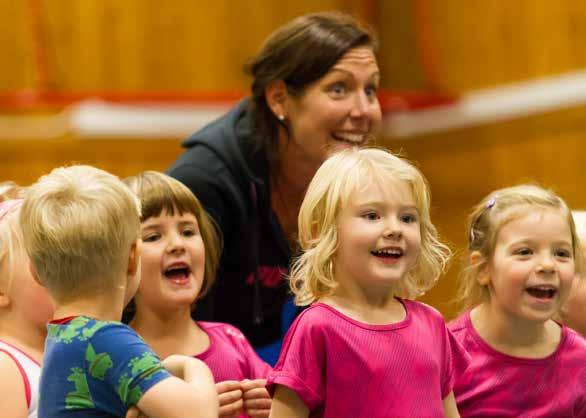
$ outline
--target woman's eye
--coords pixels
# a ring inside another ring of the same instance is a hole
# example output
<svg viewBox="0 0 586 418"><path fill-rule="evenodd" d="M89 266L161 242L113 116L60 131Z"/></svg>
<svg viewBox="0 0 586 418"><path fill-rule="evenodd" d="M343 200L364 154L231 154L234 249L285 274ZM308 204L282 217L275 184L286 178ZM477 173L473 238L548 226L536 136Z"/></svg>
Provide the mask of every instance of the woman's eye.
<svg viewBox="0 0 586 418"><path fill-rule="evenodd" d="M330 94L331 93L335 96L340 96L346 93L346 88L344 84L342 83L336 83L329 87Z"/></svg>
<svg viewBox="0 0 586 418"><path fill-rule="evenodd" d="M371 98L376 97L377 87L375 86L368 86L367 88L366 86L365 93L366 95Z"/></svg>

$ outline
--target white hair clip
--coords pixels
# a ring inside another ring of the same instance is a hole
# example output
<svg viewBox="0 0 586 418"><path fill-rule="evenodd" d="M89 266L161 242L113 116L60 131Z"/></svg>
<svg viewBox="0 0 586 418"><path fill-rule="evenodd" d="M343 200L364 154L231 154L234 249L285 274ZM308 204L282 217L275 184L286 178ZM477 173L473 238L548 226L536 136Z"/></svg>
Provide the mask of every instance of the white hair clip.
<svg viewBox="0 0 586 418"><path fill-rule="evenodd" d="M486 205L486 209L490 209L495 205L497 200L497 196L494 196L488 201Z"/></svg>

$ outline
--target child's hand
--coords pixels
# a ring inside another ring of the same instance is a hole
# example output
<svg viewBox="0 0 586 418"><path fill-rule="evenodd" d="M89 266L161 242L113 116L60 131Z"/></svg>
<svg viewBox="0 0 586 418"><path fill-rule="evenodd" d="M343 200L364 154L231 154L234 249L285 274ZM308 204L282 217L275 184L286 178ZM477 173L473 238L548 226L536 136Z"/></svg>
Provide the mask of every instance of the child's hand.
<svg viewBox="0 0 586 418"><path fill-rule="evenodd" d="M148 418L147 416L142 414L140 410L135 406L134 406L129 409L128 410L126 415L125 418Z"/></svg>
<svg viewBox="0 0 586 418"><path fill-rule="evenodd" d="M265 418L269 416L272 401L270 395L265 387L266 383L266 379L262 379L250 380L246 379L241 382L244 402L244 411L248 416L253 417Z"/></svg>
<svg viewBox="0 0 586 418"><path fill-rule="evenodd" d="M218 395L220 408L219 411L219 417L236 417L243 411L243 400L242 398L243 392L241 388L241 383L238 381L223 381L215 384Z"/></svg>

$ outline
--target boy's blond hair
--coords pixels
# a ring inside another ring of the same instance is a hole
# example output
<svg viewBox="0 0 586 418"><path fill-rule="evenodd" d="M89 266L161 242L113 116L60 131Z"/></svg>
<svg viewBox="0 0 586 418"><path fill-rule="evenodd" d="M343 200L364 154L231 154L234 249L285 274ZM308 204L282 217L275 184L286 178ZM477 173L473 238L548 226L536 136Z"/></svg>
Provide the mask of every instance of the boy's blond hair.
<svg viewBox="0 0 586 418"><path fill-rule="evenodd" d="M180 214L189 213L195 216L205 249L205 264L203 284L197 299L202 298L209 290L214 282L221 252L222 245L221 238L212 219L203 208L196 196L187 187L177 180L159 172L153 171L146 171L135 176L124 179L124 181L140 200L142 208L141 223L164 212L172 216L177 210Z"/></svg>
<svg viewBox="0 0 586 418"><path fill-rule="evenodd" d="M491 193L475 206L469 218L468 227L468 250L465 258L458 295L458 300L464 304L464 311L489 300L489 291L487 285L481 285L478 281L479 275L485 270L492 259L494 252L498 234L502 227L512 221L520 218L535 210L552 209L560 210L567 222L571 232L573 254L576 272L580 275L584 268L584 260L571 211L563 200L552 191L533 184L524 184L498 190ZM470 255L476 251L480 256L477 262L473 264Z"/></svg>
<svg viewBox="0 0 586 418"><path fill-rule="evenodd" d="M26 198L21 210L20 221L24 238L24 245L41 281L55 300L63 302L74 299L79 295L89 296L93 293L112 289L119 285L118 280L126 274L128 257L133 243L138 239L140 231L140 205L135 195L116 176L94 167L81 165L55 169L49 174L42 177L28 189Z"/></svg>
<svg viewBox="0 0 586 418"><path fill-rule="evenodd" d="M303 252L301 256L295 260L290 273L290 286L295 295L295 300L298 305L306 305L332 293L337 286L333 263L339 244L338 229L338 219L341 212L347 205L355 192L373 183L386 187L392 187L398 181L406 183L412 193L419 215L421 239L421 251L416 265L407 275L394 294L398 296L412 298L422 294L433 286L445 268L450 257L450 249L439 241L437 231L430 219L430 195L426 180L416 167L405 160L394 155L386 150L374 148L356 149L352 148L335 154L326 160L318 170L310 183L301 207L298 220L300 246Z"/></svg>

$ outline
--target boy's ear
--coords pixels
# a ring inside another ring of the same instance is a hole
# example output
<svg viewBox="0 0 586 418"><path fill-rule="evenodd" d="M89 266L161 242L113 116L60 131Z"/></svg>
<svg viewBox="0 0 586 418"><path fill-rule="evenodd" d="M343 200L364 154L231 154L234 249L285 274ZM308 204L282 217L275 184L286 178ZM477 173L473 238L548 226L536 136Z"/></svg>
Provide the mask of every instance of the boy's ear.
<svg viewBox="0 0 586 418"><path fill-rule="evenodd" d="M288 95L286 84L283 80L275 80L268 85L265 89L265 96L267 103L269 107L272 111L275 116L280 119L281 115L282 116L287 119L287 108L286 103L289 96Z"/></svg>
<svg viewBox="0 0 586 418"><path fill-rule="evenodd" d="M477 280L479 284L484 286L488 286L490 282L490 276L488 270L488 266L486 262L485 257L478 251L473 251L469 257L470 265L472 266L483 265L478 274Z"/></svg>
<svg viewBox="0 0 586 418"><path fill-rule="evenodd" d="M29 260L28 264L28 268L31 275L35 282L41 286L44 287L44 286L39 277L35 267L32 261Z"/></svg>
<svg viewBox="0 0 586 418"><path fill-rule="evenodd" d="M137 272L140 267L140 263L141 247L142 241L139 239L132 243L129 254L127 273L128 276L131 277L135 276Z"/></svg>

